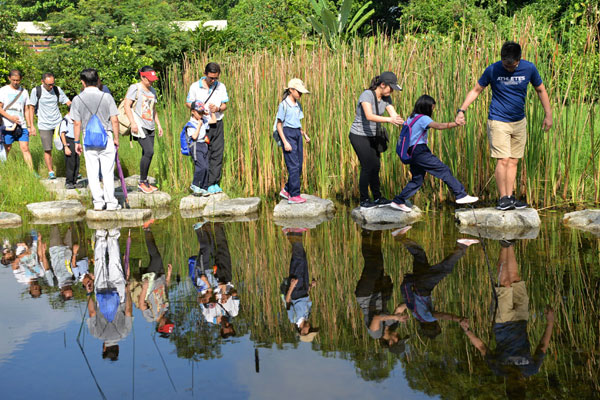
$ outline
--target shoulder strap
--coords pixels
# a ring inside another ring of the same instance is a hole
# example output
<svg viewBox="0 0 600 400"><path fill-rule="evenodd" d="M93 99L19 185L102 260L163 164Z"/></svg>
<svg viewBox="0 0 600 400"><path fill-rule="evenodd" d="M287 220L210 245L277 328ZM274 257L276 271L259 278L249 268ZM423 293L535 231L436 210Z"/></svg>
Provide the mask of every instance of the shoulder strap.
<svg viewBox="0 0 600 400"><path fill-rule="evenodd" d="M36 111L40 100L40 98L42 94L42 87L43 86L39 85L35 87L36 93L36 103L35 105Z"/></svg>
<svg viewBox="0 0 600 400"><path fill-rule="evenodd" d="M374 90L371 90L372 95L373 95L375 107L375 112L378 116L379 115L378 108L378 102L376 94ZM380 125L382 125L378 122L376 122L376 134L379 135Z"/></svg>
<svg viewBox="0 0 600 400"><path fill-rule="evenodd" d="M413 119L413 120L409 126L411 129L415 122L423 116L423 114L417 114ZM425 128L422 133L419 137L415 143L415 146L427 132L429 128Z"/></svg>
<svg viewBox="0 0 600 400"><path fill-rule="evenodd" d="M97 107L96 112L93 114L96 115L102 102L103 98L105 94L106 93L102 92L102 95Z"/></svg>
<svg viewBox="0 0 600 400"><path fill-rule="evenodd" d="M60 101L60 95L59 90L57 86L53 86L53 90L55 95L57 99L57 103L61 102Z"/></svg>
<svg viewBox="0 0 600 400"><path fill-rule="evenodd" d="M212 96L217 89L219 84L219 83L217 80L215 87L211 92L210 89L210 85L209 88L209 95L205 101L205 103L208 103L208 101Z"/></svg>
<svg viewBox="0 0 600 400"><path fill-rule="evenodd" d="M20 98L24 90L21 86L19 93L4 109L7 110Z"/></svg>

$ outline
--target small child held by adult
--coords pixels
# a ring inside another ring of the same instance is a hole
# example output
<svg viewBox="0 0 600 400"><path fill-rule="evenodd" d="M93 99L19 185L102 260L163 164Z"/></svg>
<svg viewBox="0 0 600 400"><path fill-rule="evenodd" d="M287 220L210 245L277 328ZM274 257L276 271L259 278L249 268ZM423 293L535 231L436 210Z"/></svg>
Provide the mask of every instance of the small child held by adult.
<svg viewBox="0 0 600 400"><path fill-rule="evenodd" d="M436 102L430 95L423 95L417 100L412 113L405 123L412 127L409 148L411 159L409 163L412 177L399 195L395 196L390 206L394 209L410 213L411 209L406 205L406 201L414 195L423 185L425 174L429 173L445 182L454 194L457 204L465 204L477 202L478 198L467 194L464 187L452 174L449 167L432 154L428 146L428 132L429 128L440 130L450 129L459 126L454 122L435 122L431 118Z"/></svg>
<svg viewBox="0 0 600 400"><path fill-rule="evenodd" d="M76 183L79 175L80 161L80 157L75 150L75 142L73 130L73 121L69 112L67 113L61 122L59 127L60 139L63 144L65 157L66 177L66 189L71 189L83 187L83 185Z"/></svg>
<svg viewBox="0 0 600 400"><path fill-rule="evenodd" d="M191 117L186 132L191 141L190 146L190 150L194 164L194 174L193 181L190 188L195 195L209 196L208 187L208 169L209 165L208 156L208 148L209 140L206 134L209 122L207 111L202 102L197 101L191 104Z"/></svg>

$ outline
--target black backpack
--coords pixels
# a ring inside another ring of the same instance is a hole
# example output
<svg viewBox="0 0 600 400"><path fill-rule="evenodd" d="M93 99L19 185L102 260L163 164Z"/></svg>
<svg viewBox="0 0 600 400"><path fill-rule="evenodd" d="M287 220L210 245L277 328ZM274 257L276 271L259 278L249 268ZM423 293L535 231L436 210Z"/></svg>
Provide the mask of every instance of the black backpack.
<svg viewBox="0 0 600 400"><path fill-rule="evenodd" d="M35 112L37 116L39 103L42 93L42 86L40 85L35 88L36 94ZM57 86L53 86L52 90L57 100L57 104L59 104L60 95L59 90Z"/></svg>

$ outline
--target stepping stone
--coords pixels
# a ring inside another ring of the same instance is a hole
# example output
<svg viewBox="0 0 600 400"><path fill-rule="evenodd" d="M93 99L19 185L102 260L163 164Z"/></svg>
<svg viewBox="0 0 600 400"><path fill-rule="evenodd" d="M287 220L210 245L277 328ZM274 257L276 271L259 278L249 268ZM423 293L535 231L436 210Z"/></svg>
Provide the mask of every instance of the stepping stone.
<svg viewBox="0 0 600 400"><path fill-rule="evenodd" d="M237 198L220 201L217 201L207 204L203 210L203 217L225 217L245 215L252 214L256 214L261 201L259 197L252 197L248 198Z"/></svg>
<svg viewBox="0 0 600 400"><path fill-rule="evenodd" d="M492 208L476 208L474 209L459 209L455 211L455 216L459 225L464 226L474 226L491 228L497 231L504 230L519 230L535 228L539 228L540 224L540 219L537 210L529 208L518 210L511 210L503 211Z"/></svg>
<svg viewBox="0 0 600 400"><path fill-rule="evenodd" d="M275 219L274 222L275 224L284 228L300 228L313 229L322 223L327 222L333 219L334 213L330 213L328 214L322 214L316 217L307 217L300 219Z"/></svg>
<svg viewBox="0 0 600 400"><path fill-rule="evenodd" d="M230 198L224 193L219 193L208 196L201 196L189 195L181 199L179 206L180 210L196 210L203 209L209 204L221 201L227 200Z"/></svg>
<svg viewBox="0 0 600 400"><path fill-rule="evenodd" d="M131 208L143 208L164 207L168 207L171 201L171 196L167 193L161 191L157 191L153 193L147 194L142 192L136 191L128 192L128 198L129 204ZM124 193L120 190L115 190L115 195L119 200L124 199Z"/></svg>
<svg viewBox="0 0 600 400"><path fill-rule="evenodd" d="M55 192L58 190L64 190L66 185L66 178L64 177L57 177L57 178L50 180L52 179L40 179L40 183L49 191L51 192Z"/></svg>
<svg viewBox="0 0 600 400"><path fill-rule="evenodd" d="M137 187L139 183L140 175L134 175L127 177L124 179L127 186L129 187L129 186L137 188ZM157 181L154 177L148 176L147 179L150 185L155 185ZM121 183L120 184L120 179L117 178L115 181L115 187L120 187Z"/></svg>
<svg viewBox="0 0 600 400"><path fill-rule="evenodd" d="M76 220L85 214L86 210L84 206L77 200L61 200L57 201L52 201L28 204L27 208L36 220L47 220L65 222Z"/></svg>
<svg viewBox="0 0 600 400"><path fill-rule="evenodd" d="M79 180L79 183L84 183L86 187L82 188L72 189L66 189L66 178L62 177L57 178L52 180L48 179L41 179L40 182L49 192L54 193L57 200L70 200L68 199L81 200L86 199L90 197L91 193L87 187L87 179Z"/></svg>
<svg viewBox="0 0 600 400"><path fill-rule="evenodd" d="M389 206L384 206L382 207L374 207L366 209L359 207L355 208L352 212L352 218L360 225L371 230L377 230L390 229L409 225L419 220L422 216L422 212L417 206L413 206L410 212L405 212L393 209Z"/></svg>
<svg viewBox="0 0 600 400"><path fill-rule="evenodd" d="M463 234L467 234L477 238L480 236L483 238L494 240L510 240L535 239L539 234L539 227L508 228L500 229L493 227L463 226L459 226L459 232Z"/></svg>
<svg viewBox="0 0 600 400"><path fill-rule="evenodd" d="M568 227L575 228L591 232L596 235L600 236L600 210L590 209L585 209L587 210L577 211L565 214L563 218L563 224Z"/></svg>
<svg viewBox="0 0 600 400"><path fill-rule="evenodd" d="M335 214L335 204L330 200L320 198L316 196L306 194L302 194L302 197L306 199L306 202L301 204L288 204L288 201L284 199L279 202L275 207L273 213L273 218L280 220L292 219L315 218L322 215Z"/></svg>
<svg viewBox="0 0 600 400"><path fill-rule="evenodd" d="M143 221L150 218L152 215L152 211L149 209L125 209L110 211L106 210L100 211L90 210L92 209L86 211L86 219L89 221Z"/></svg>
<svg viewBox="0 0 600 400"><path fill-rule="evenodd" d="M6 212L0 212L0 228L16 227L20 226L22 223L22 219L20 215L12 213Z"/></svg>

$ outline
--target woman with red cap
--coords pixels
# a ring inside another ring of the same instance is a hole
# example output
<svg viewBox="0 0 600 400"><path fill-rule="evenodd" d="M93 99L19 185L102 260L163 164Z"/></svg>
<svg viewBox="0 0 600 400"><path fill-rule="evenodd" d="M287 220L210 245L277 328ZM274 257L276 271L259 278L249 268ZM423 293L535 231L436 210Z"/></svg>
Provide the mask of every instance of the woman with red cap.
<svg viewBox="0 0 600 400"><path fill-rule="evenodd" d="M139 143L142 148L142 157L140 161L140 176L138 189L145 193L151 193L159 189L148 183L148 173L154 152L154 141L155 131L158 130L158 136L162 138L163 132L156 109L157 96L155 89L151 86L158 78L152 67L148 66L144 66L139 71L141 81L130 86L127 92L124 105L125 111L131 125L131 134L135 140Z"/></svg>

